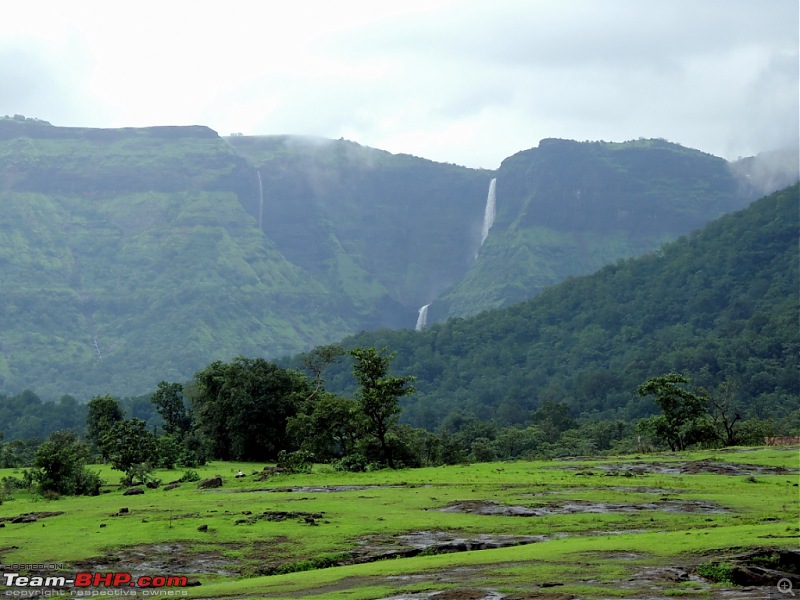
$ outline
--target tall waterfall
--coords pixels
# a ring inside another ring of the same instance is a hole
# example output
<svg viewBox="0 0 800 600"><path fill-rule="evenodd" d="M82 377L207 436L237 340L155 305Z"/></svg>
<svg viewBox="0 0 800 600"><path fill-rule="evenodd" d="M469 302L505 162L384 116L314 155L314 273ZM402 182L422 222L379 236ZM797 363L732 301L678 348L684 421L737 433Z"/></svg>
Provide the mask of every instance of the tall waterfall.
<svg viewBox="0 0 800 600"><path fill-rule="evenodd" d="M263 191L261 175L259 170L257 168L257 173L259 188L259 220L258 218L259 229L262 229L263 221Z"/></svg>
<svg viewBox="0 0 800 600"><path fill-rule="evenodd" d="M419 313L415 328L416 331L421 331L426 327L427 321L427 316L428 308L431 304L426 304L419 309Z"/></svg>
<svg viewBox="0 0 800 600"><path fill-rule="evenodd" d="M483 245L494 222L496 214L496 178L493 178L490 182L481 234L481 246Z"/></svg>

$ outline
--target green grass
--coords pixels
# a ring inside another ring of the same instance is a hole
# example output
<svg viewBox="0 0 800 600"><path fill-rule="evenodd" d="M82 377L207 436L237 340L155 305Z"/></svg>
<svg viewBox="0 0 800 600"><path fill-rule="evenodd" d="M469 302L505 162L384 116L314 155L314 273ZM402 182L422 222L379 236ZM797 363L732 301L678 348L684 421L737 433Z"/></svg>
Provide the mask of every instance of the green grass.
<svg viewBox="0 0 800 600"><path fill-rule="evenodd" d="M265 481L233 478L240 469L248 475L260 471L263 464L218 462L197 469L202 478L221 474L224 487L205 491L190 482L172 491L150 490L140 496L125 497L115 485L121 475L105 466L95 467L109 484L99 497L46 500L18 490L0 506L0 516L13 516L29 512L58 511L65 513L28 524L9 524L0 530L0 562L37 562L111 564L118 570L136 569L135 552L148 556L150 574L171 574L175 555L185 564L218 561L219 569L189 574L203 585L188 590L190 597L270 597L379 598L402 592L465 588L523 591L556 584L555 592L590 597L634 597L636 592L624 586L639 569L672 566L689 569L700 564L719 564L717 557L734 548L798 546L796 474L758 475L756 484L741 476L640 474L632 477L579 474L593 468L599 473L603 460L491 463L410 470L343 474L321 465L309 474L277 476ZM512 547L443 554L433 550L416 556L345 565L351 552L363 553L365 542L384 551L402 548L398 536L425 531L471 540L483 535L544 536L545 541ZM595 502L631 507L621 512L560 514L526 517L444 512L440 509L467 500L533 508L557 508L567 502ZM716 461L796 468L796 452L772 449L726 453ZM606 464L710 460L713 452L678 455L610 458ZM648 506L701 500L720 512L672 512ZM710 584L664 586L663 594L705 598ZM313 526L300 516L274 522L258 516L267 511L322 513ZM301 486L370 486L346 491L320 491ZM157 472L164 483L178 479L182 471ZM129 513L112 517L124 506ZM0 479L14 472L2 469Z"/></svg>

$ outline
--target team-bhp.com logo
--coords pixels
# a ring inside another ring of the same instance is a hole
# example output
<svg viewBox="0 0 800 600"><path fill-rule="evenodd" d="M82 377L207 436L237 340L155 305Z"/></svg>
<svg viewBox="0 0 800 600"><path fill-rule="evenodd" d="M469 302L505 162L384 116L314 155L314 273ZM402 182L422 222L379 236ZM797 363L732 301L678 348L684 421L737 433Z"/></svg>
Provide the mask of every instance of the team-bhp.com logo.
<svg viewBox="0 0 800 600"><path fill-rule="evenodd" d="M73 577L28 575L7 572L1 574L2 584L8 588L4 595L21 597L31 595L26 593L32 588L56 590L66 592L67 588L72 588L74 595L87 596L114 595L133 595L138 587L143 595L162 595L166 588L184 588L188 586L188 579L184 576L135 576L127 572L78 572ZM177 595L174 590L167 595Z"/></svg>

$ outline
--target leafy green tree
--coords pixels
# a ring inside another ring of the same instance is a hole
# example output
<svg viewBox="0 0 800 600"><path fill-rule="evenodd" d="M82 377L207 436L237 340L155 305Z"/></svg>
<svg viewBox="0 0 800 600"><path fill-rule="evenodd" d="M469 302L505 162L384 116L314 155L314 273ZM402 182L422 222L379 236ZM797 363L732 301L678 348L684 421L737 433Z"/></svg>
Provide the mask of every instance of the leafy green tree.
<svg viewBox="0 0 800 600"><path fill-rule="evenodd" d="M123 421L123 411L118 400L109 395L93 397L88 403L87 408L87 434L89 439L100 449L103 460L107 461L109 457L108 448L104 446L103 442L112 427L118 422Z"/></svg>
<svg viewBox="0 0 800 600"><path fill-rule="evenodd" d="M704 394L689 390L685 387L689 382L689 378L673 372L651 378L637 388L637 393L642 397L655 396L655 401L663 413L645 420L644 428L667 442L671 450L684 450L693 442L706 440L708 436L706 424L708 420L707 399Z"/></svg>
<svg viewBox="0 0 800 600"><path fill-rule="evenodd" d="M496 449L499 457L505 460L519 458L528 458L534 456L546 442L548 436L537 426L533 425L523 429L511 427L502 430L498 435L494 443Z"/></svg>
<svg viewBox="0 0 800 600"><path fill-rule="evenodd" d="M356 393L359 408L366 418L366 432L376 438L380 447L381 459L393 469L395 464L390 446L387 442L387 435L395 423L401 410L399 406L399 398L414 393L414 387L410 384L415 378L411 376L395 377L388 374L389 365L395 353L387 354L386 347L380 352L374 348L357 348L350 351L354 359L353 373L359 388Z"/></svg>
<svg viewBox="0 0 800 600"><path fill-rule="evenodd" d="M103 446L108 449L110 462L113 468L126 473L123 483L130 484L136 475L142 477L147 473L158 463L159 457L158 453L159 447L157 436L148 430L145 422L138 419L117 421L105 434L103 440Z"/></svg>
<svg viewBox="0 0 800 600"><path fill-rule="evenodd" d="M336 344L317 346L306 354L301 355L301 360L304 368L313 375L313 383L314 389L310 397L312 397L318 393L323 389L324 383L322 375L326 367L339 361L340 357L344 356L344 351L342 347Z"/></svg>
<svg viewBox="0 0 800 600"><path fill-rule="evenodd" d="M55 493L61 495L98 495L101 482L99 475L88 470L86 465L89 454L89 446L77 437L74 432L67 430L61 430L52 433L47 441L42 444L36 452L32 474L32 478L38 485L39 490L44 493Z"/></svg>
<svg viewBox="0 0 800 600"><path fill-rule="evenodd" d="M555 442L562 432L566 431L575 427L576 422L570 411L569 407L564 403L549 399L544 401L541 405L534 413L532 417L533 421L548 437L548 441Z"/></svg>
<svg viewBox="0 0 800 600"><path fill-rule="evenodd" d="M290 438L287 434L287 421L297 413L297 408L301 401L309 396L311 389L305 376L300 373L282 368L261 358L253 359L238 357L229 363L217 361L195 374L196 391L192 398L193 412L199 429L210 442L213 456L225 460L274 460L281 450L293 451Z"/></svg>
<svg viewBox="0 0 800 600"><path fill-rule="evenodd" d="M175 434L179 435L188 432L192 426L192 420L183 398L183 386L179 383L169 383L162 380L150 399L163 419L163 428L165 433L169 435Z"/></svg>
<svg viewBox="0 0 800 600"><path fill-rule="evenodd" d="M357 404L354 400L337 396L328 392L317 394L316 390L306 399L297 415L289 418L287 427L290 434L300 448L312 453L319 460L324 460L340 458L353 452L360 436L362 416Z"/></svg>

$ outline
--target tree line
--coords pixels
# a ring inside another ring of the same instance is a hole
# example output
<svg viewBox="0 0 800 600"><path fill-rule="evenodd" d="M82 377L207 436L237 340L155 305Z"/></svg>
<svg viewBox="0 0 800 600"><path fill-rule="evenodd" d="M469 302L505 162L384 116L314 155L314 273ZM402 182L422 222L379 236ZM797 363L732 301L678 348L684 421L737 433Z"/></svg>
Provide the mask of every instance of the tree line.
<svg viewBox="0 0 800 600"><path fill-rule="evenodd" d="M162 423L156 427L137 417L126 417L121 401L109 395L93 397L86 405L85 436L69 428L52 432L46 441L37 445L16 441L0 443L0 466L28 466L21 479L7 476L2 480L4 493L19 486L34 489L48 496L98 494L103 481L86 465L100 460L122 473L121 485L158 484L153 475L154 468L194 468L212 459L223 460L277 462L287 471L308 471L313 463L328 463L338 470L359 471L382 468L402 468L525 458L545 458L666 448L673 450L743 444L763 444L763 438L776 432L775 422L742 418L727 387L720 393L709 393L682 374L669 373L648 379L636 389L643 402L652 401L661 412L634 422L577 419L567 404L551 398L542 403L523 426L503 426L459 412L451 413L437 433L400 423L400 399L414 393L413 377L389 374L394 353L369 347L345 351L338 345L317 347L303 356L304 373L257 358L238 357L229 362L214 361L185 384L162 381L148 399ZM352 361L352 374L358 388L351 398L334 394L325 388L324 371L347 355Z"/></svg>

